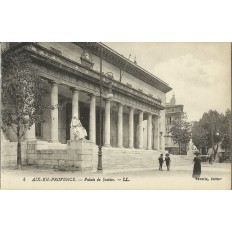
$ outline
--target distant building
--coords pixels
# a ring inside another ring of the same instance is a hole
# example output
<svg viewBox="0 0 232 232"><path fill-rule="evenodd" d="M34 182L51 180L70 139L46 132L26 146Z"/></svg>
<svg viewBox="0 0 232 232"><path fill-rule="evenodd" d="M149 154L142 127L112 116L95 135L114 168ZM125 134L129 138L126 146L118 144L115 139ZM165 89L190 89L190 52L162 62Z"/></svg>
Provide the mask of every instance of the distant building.
<svg viewBox="0 0 232 232"><path fill-rule="evenodd" d="M172 136L170 132L171 126L172 128L172 123L179 115L183 113L183 110L184 106L182 105L176 105L176 101L174 93L170 101L170 103L166 103L165 116L165 123L166 127L165 136L165 150L166 150L171 154L179 154L179 149L178 144L176 144L173 140Z"/></svg>

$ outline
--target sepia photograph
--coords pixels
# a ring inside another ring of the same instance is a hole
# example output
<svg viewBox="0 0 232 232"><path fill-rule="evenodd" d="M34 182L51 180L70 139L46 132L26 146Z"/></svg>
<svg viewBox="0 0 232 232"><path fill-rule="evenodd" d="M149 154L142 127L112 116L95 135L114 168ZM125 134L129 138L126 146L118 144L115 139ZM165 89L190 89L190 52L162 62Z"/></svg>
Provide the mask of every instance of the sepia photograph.
<svg viewBox="0 0 232 232"><path fill-rule="evenodd" d="M0 194L0 230L6 232L76 231L129 232L171 231L186 232L208 231L213 232L226 231L230 228L232 202L231 143L231 69L232 63L231 4L229 0L215 1L188 1L180 0L128 1L122 0L114 1L98 0L78 1L74 0L56 1L2 0L1 4L0 49Z"/></svg>
<svg viewBox="0 0 232 232"><path fill-rule="evenodd" d="M231 190L231 43L163 42L1 42L1 189L8 189L129 189L184 190L190 189Z"/></svg>

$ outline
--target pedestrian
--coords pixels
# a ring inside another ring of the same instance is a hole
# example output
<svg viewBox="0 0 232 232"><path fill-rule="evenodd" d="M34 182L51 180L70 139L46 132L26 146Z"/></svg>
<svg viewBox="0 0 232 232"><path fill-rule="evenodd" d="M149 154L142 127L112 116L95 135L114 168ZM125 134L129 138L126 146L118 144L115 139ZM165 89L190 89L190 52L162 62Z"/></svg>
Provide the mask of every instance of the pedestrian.
<svg viewBox="0 0 232 232"><path fill-rule="evenodd" d="M158 158L159 162L159 170L162 171L162 166L164 161L163 158L163 154L160 154L160 157Z"/></svg>
<svg viewBox="0 0 232 232"><path fill-rule="evenodd" d="M199 157L199 153L195 153L196 156L193 161L194 162L193 173L192 177L195 178L199 178L201 174L201 159Z"/></svg>
<svg viewBox="0 0 232 232"><path fill-rule="evenodd" d="M209 156L209 164L213 164L213 155L211 153Z"/></svg>
<svg viewBox="0 0 232 232"><path fill-rule="evenodd" d="M169 156L169 154L164 155L166 156L165 159L166 164L167 168L167 172L168 171L170 170L170 166L171 160Z"/></svg>

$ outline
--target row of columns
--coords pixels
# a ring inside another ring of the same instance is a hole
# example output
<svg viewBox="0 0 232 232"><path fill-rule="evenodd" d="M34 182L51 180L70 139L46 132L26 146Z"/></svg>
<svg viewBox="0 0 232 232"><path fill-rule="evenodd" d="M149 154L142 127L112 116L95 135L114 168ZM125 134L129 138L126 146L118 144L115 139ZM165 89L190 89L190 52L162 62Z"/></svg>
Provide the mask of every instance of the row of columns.
<svg viewBox="0 0 232 232"><path fill-rule="evenodd" d="M106 99L105 112L105 120L104 141L104 146L110 146L110 100ZM117 128L118 130L117 147L123 147L123 105L119 102L118 109L118 121ZM130 107L129 112L129 148L134 148L134 108ZM148 114L147 127L147 149L152 149L152 114ZM143 111L139 111L139 141L138 148L142 150L144 146L143 141ZM155 121L154 134L154 149L158 149L158 145L159 143L157 140L159 139L158 132L158 116Z"/></svg>
<svg viewBox="0 0 232 232"><path fill-rule="evenodd" d="M50 142L55 143L59 143L58 134L58 84L54 82L51 82L51 107L52 105L51 114L51 137ZM89 125L89 140L96 144L96 95L90 94L90 102ZM105 102L104 142L104 146L109 147L110 145L110 121L111 103L110 99L106 99ZM123 147L123 105L119 102L118 109L118 123L117 127L118 131L117 146L119 147ZM129 148L134 148L134 108L130 107L129 110ZM79 117L79 91L75 88L71 88L72 94L72 119L75 115ZM147 125L147 149L152 149L152 114L148 114ZM143 141L143 111L139 111L139 141L138 148L142 150L144 146ZM154 149L158 149L159 139L158 121L158 117L156 117L154 127L154 139L153 143L154 145ZM35 140L35 125L33 125L27 134L28 139ZM74 139L72 132L70 135L70 140Z"/></svg>
<svg viewBox="0 0 232 232"><path fill-rule="evenodd" d="M58 135L59 134L58 131L58 84L54 82L51 82L51 107L52 105L51 114L51 138L50 142L54 143L58 143L59 142Z"/></svg>

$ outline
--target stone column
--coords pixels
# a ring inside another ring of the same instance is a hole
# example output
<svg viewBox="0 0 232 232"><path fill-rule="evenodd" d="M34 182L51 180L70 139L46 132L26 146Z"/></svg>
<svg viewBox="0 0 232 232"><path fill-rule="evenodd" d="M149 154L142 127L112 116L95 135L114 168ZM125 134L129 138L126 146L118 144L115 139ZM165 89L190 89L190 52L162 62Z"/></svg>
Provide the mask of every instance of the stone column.
<svg viewBox="0 0 232 232"><path fill-rule="evenodd" d="M147 149L150 150L152 149L152 116L149 112L148 116L147 125Z"/></svg>
<svg viewBox="0 0 232 232"><path fill-rule="evenodd" d="M159 116L155 115L154 118L154 126L153 130L154 138L154 150L159 150Z"/></svg>
<svg viewBox="0 0 232 232"><path fill-rule="evenodd" d="M72 92L72 118L73 120L74 116L77 116L79 119L79 93L77 89L75 88L70 88L70 89ZM70 140L74 140L74 137L73 132L70 128ZM69 125L70 127L71 129L71 125Z"/></svg>
<svg viewBox="0 0 232 232"><path fill-rule="evenodd" d="M130 108L129 115L129 147L130 149L134 148L134 110L131 106Z"/></svg>
<svg viewBox="0 0 232 232"><path fill-rule="evenodd" d="M52 81L51 84L51 107L52 105L53 109L51 109L51 138L50 142L54 143L58 143L59 142L58 137L58 84Z"/></svg>
<svg viewBox="0 0 232 232"><path fill-rule="evenodd" d="M35 123L31 126L30 130L27 130L24 136L24 139L30 141L36 140L35 129Z"/></svg>
<svg viewBox="0 0 232 232"><path fill-rule="evenodd" d="M162 150L162 132L159 132L159 149Z"/></svg>
<svg viewBox="0 0 232 232"><path fill-rule="evenodd" d="M104 134L104 146L109 147L110 145L110 101L111 100L107 99L105 101L105 119Z"/></svg>
<svg viewBox="0 0 232 232"><path fill-rule="evenodd" d="M140 111L139 114L139 144L138 148L141 149L143 149L143 111Z"/></svg>
<svg viewBox="0 0 232 232"><path fill-rule="evenodd" d="M123 147L123 106L120 102L119 104L118 109L118 145L116 146L120 147Z"/></svg>
<svg viewBox="0 0 232 232"><path fill-rule="evenodd" d="M96 96L92 94L90 96L90 107L89 124L89 137L90 141L93 141L91 142L96 143Z"/></svg>
<svg viewBox="0 0 232 232"><path fill-rule="evenodd" d="M75 88L71 88L72 94L72 119L75 115L79 117L79 93L77 89Z"/></svg>

